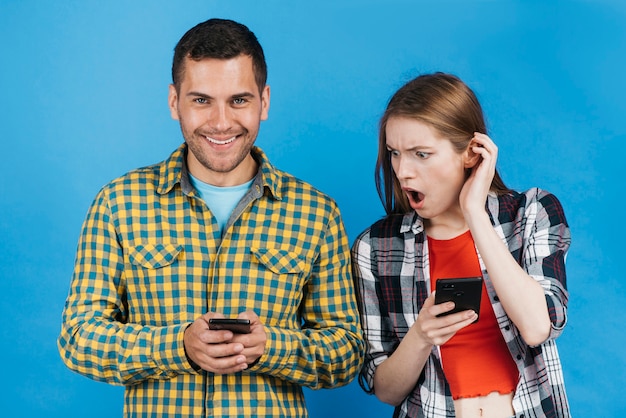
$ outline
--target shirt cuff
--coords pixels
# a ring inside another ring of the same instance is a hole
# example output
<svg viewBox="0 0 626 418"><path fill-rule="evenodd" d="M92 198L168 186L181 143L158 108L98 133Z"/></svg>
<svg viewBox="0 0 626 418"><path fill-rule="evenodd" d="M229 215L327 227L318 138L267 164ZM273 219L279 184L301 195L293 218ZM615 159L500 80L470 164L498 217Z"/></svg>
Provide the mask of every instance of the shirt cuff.
<svg viewBox="0 0 626 418"><path fill-rule="evenodd" d="M260 373L276 374L282 370L289 367L293 351L294 343L292 334L285 331L279 328L269 326L265 326L267 339L264 353L254 362L248 366L248 370Z"/></svg>
<svg viewBox="0 0 626 418"><path fill-rule="evenodd" d="M153 343L153 358L162 372L168 375L175 375L182 372L187 373L199 372L201 369L187 357L184 345L184 332L191 323L186 323L178 325L159 328L155 331Z"/></svg>

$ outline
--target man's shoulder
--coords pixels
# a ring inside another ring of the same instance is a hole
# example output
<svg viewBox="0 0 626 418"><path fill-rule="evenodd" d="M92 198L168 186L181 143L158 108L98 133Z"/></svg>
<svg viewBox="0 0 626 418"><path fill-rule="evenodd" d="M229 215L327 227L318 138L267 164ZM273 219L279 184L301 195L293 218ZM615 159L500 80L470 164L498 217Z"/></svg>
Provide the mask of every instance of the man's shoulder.
<svg viewBox="0 0 626 418"><path fill-rule="evenodd" d="M316 186L312 183L308 181L302 179L292 174L282 170L276 169L275 171L279 178L280 178L282 189L286 191L293 191L301 193L305 193L317 196L321 198L330 198L330 196L322 191Z"/></svg>
<svg viewBox="0 0 626 418"><path fill-rule="evenodd" d="M148 165L135 168L113 179L103 187L103 191L118 193L122 192L127 195L132 194L137 192L154 191L167 187L168 183L177 181L178 173L180 170L181 148L177 148L167 159Z"/></svg>
<svg viewBox="0 0 626 418"><path fill-rule="evenodd" d="M282 170L274 168L277 191L283 200L306 206L314 206L318 207L324 205L334 209L337 206L336 201L331 195L323 191L311 182L304 180L292 174Z"/></svg>
<svg viewBox="0 0 626 418"><path fill-rule="evenodd" d="M272 191L279 200L289 200L293 199L300 200L305 204L309 201L315 201L335 204L335 200L328 194L322 191L315 185L291 173L277 167L272 164L267 156L261 148L255 146L252 151L253 155L256 160L260 162L264 180L264 185Z"/></svg>
<svg viewBox="0 0 626 418"><path fill-rule="evenodd" d="M111 181L103 187L109 189L123 189L131 187L144 187L157 186L163 162L161 162L133 169L111 180Z"/></svg>

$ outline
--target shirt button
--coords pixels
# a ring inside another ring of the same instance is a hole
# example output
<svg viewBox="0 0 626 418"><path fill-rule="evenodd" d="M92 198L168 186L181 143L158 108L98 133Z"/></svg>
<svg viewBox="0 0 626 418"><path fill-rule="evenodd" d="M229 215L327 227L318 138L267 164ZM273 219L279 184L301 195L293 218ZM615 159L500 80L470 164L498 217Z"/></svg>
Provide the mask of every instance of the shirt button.
<svg viewBox="0 0 626 418"><path fill-rule="evenodd" d="M495 296L494 299L495 302L498 302L499 301L499 297L497 296Z"/></svg>

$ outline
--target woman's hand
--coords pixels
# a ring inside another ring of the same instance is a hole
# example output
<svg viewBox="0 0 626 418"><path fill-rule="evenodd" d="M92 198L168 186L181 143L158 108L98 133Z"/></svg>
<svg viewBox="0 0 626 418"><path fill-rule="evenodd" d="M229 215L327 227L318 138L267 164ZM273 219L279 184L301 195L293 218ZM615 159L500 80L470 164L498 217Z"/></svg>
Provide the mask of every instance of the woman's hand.
<svg viewBox="0 0 626 418"><path fill-rule="evenodd" d="M402 402L415 386L434 345L440 345L445 343L459 330L472 323L476 318L476 313L470 310L439 317L436 316L453 309L455 303L451 302L434 305L434 291L426 300L416 320L391 356L381 363L376 370L374 377L375 394L383 402L396 406Z"/></svg>
<svg viewBox="0 0 626 418"><path fill-rule="evenodd" d="M490 137L481 133L475 133L470 143L468 151L471 159L473 153L477 160L461 191L459 198L460 205L464 214L484 212L484 208L488 193L495 174L498 151L496 144L492 141Z"/></svg>
<svg viewBox="0 0 626 418"><path fill-rule="evenodd" d="M448 312L454 308L454 302L445 302L437 305L434 303L435 293L434 291L426 300L411 330L419 335L419 340L429 345L442 345L452 338L456 332L472 323L476 320L477 315L474 311L470 310L460 312L440 317L436 316L442 313Z"/></svg>

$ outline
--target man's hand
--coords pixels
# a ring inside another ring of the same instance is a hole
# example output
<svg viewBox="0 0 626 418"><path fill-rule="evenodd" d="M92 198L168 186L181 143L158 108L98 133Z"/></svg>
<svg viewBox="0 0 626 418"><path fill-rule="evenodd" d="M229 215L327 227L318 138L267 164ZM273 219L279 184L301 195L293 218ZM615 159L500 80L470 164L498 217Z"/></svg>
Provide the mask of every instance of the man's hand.
<svg viewBox="0 0 626 418"><path fill-rule="evenodd" d="M250 320L251 332L248 334L235 334L233 338L233 342L238 342L243 344L244 348L241 353L246 357L246 363L249 365L257 361L265 351L265 346L267 338L264 327L259 318L254 311L246 311L239 314L238 318Z"/></svg>
<svg viewBox="0 0 626 418"><path fill-rule="evenodd" d="M264 353L266 338L264 328L256 314L251 311L240 313L239 318L249 319L251 323L251 334L236 334L227 330L210 330L208 324L210 318L224 318L223 314L209 312L200 317L185 330L184 337L184 345L188 358L204 370L219 374L235 373L246 369L248 365L256 361Z"/></svg>

